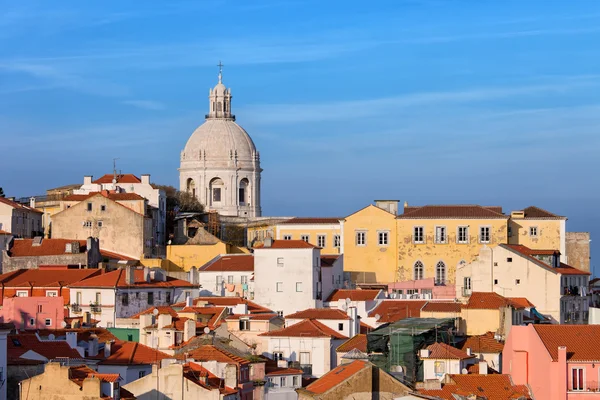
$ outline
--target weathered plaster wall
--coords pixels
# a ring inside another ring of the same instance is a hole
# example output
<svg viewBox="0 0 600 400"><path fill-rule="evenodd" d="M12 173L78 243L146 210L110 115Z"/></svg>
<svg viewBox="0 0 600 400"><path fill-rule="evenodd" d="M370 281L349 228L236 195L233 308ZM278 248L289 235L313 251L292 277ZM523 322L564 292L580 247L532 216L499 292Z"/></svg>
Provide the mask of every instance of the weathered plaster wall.
<svg viewBox="0 0 600 400"><path fill-rule="evenodd" d="M579 269L590 272L590 262L591 258L590 245L590 232L566 232L566 248L567 264Z"/></svg>

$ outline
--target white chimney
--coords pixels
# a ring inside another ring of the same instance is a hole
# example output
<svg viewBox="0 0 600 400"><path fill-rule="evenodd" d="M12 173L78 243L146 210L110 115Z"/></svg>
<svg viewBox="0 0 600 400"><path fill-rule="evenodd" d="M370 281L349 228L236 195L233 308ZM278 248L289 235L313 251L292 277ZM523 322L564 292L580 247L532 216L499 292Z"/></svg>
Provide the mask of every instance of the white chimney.
<svg viewBox="0 0 600 400"><path fill-rule="evenodd" d="M466 351L467 355L471 356L472 355L472 351L471 348L467 348Z"/></svg>
<svg viewBox="0 0 600 400"><path fill-rule="evenodd" d="M480 361L479 364L479 374L483 375L487 375L488 373L488 365L486 361Z"/></svg>
<svg viewBox="0 0 600 400"><path fill-rule="evenodd" d="M141 183L149 185L150 183L150 174L142 174L141 177Z"/></svg>
<svg viewBox="0 0 600 400"><path fill-rule="evenodd" d="M91 334L88 343L88 356L93 357L97 356L98 354L98 338L95 334Z"/></svg>
<svg viewBox="0 0 600 400"><path fill-rule="evenodd" d="M192 307L193 305L193 300L191 296L187 296L186 299L186 307Z"/></svg>
<svg viewBox="0 0 600 400"><path fill-rule="evenodd" d="M164 327L172 324L172 316L169 314L159 314L158 317L158 329L160 329L164 328Z"/></svg>
<svg viewBox="0 0 600 400"><path fill-rule="evenodd" d="M227 364L225 368L224 375L224 382L225 386L232 388L236 388L237 386L237 369L236 365L232 364Z"/></svg>
<svg viewBox="0 0 600 400"><path fill-rule="evenodd" d="M144 267L144 279L149 283L151 281L150 270L148 267Z"/></svg>
<svg viewBox="0 0 600 400"><path fill-rule="evenodd" d="M131 266L126 266L126 284L129 285L134 285L135 283L135 266L129 265Z"/></svg>
<svg viewBox="0 0 600 400"><path fill-rule="evenodd" d="M185 321L184 326L184 331L183 340L186 342L195 336L196 336L196 321L192 319L189 319Z"/></svg>
<svg viewBox="0 0 600 400"><path fill-rule="evenodd" d="M105 344L104 351L104 355L106 358L110 356L112 353L112 341L107 341Z"/></svg>
<svg viewBox="0 0 600 400"><path fill-rule="evenodd" d="M429 357L430 352L429 349L421 349L419 353L419 354L421 358L425 358Z"/></svg>
<svg viewBox="0 0 600 400"><path fill-rule="evenodd" d="M92 178L94 178L90 175L86 175L85 177L84 175L84 185L91 185L92 183Z"/></svg>
<svg viewBox="0 0 600 400"><path fill-rule="evenodd" d="M35 208L36 206L36 201L35 197L30 197L29 201L30 199L29 205L31 208Z"/></svg>
<svg viewBox="0 0 600 400"><path fill-rule="evenodd" d="M67 333L66 331L66 341L70 348L76 348L77 346L77 332L72 331L68 331Z"/></svg>
<svg viewBox="0 0 600 400"><path fill-rule="evenodd" d="M353 337L360 332L359 321L359 319L357 313L357 308L355 307L348 307L347 312L347 313L350 318L349 325L349 337L351 338Z"/></svg>

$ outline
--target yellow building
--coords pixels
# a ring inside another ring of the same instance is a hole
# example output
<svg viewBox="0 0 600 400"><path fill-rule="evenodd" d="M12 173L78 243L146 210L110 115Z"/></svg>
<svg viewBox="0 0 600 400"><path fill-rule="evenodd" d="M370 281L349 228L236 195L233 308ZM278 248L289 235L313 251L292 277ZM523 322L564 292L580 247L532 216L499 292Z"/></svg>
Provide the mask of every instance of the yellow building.
<svg viewBox="0 0 600 400"><path fill-rule="evenodd" d="M542 250L559 250L561 254L561 261L566 262L565 258L567 254L566 243L566 217L553 214L547 211L534 206L531 206L519 211L512 211L509 223L508 240L508 244L516 244L523 245L531 249Z"/></svg>

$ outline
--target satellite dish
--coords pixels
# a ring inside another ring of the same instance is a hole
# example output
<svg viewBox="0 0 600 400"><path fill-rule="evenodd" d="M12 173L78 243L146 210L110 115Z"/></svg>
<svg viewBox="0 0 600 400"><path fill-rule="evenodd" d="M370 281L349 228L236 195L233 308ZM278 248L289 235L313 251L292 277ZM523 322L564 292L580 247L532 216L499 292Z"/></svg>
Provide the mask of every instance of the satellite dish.
<svg viewBox="0 0 600 400"><path fill-rule="evenodd" d="M465 368L464 367L461 371L462 374L468 374L468 370Z"/></svg>
<svg viewBox="0 0 600 400"><path fill-rule="evenodd" d="M348 305L344 303L342 303L340 307L341 307L341 310L346 311L347 311L348 307Z"/></svg>
<svg viewBox="0 0 600 400"><path fill-rule="evenodd" d="M346 298L345 301L346 306L350 306L352 301L350 298Z"/></svg>
<svg viewBox="0 0 600 400"><path fill-rule="evenodd" d="M375 321L380 321L378 320L382 317L378 314L376 314L374 318L375 318Z"/></svg>
<svg viewBox="0 0 600 400"><path fill-rule="evenodd" d="M208 327L204 327L203 331L205 335L206 334L209 334L210 332L210 328Z"/></svg>
<svg viewBox="0 0 600 400"><path fill-rule="evenodd" d="M55 335L53 334L49 334L48 339L51 340L55 340Z"/></svg>
<svg viewBox="0 0 600 400"><path fill-rule="evenodd" d="M61 322L61 327L64 328L68 325L67 324L64 320Z"/></svg>
<svg viewBox="0 0 600 400"><path fill-rule="evenodd" d="M153 315L156 316L159 314L159 311L156 307L153 311Z"/></svg>

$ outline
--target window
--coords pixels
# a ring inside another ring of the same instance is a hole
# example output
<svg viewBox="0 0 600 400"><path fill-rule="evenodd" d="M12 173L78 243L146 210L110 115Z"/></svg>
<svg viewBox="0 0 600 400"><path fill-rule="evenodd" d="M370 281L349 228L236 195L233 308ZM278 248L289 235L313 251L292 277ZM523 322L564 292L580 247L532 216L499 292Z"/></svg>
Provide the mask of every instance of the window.
<svg viewBox="0 0 600 400"><path fill-rule="evenodd" d="M52 322L50 318L46 318L45 321L45 326L51 326L52 324Z"/></svg>
<svg viewBox="0 0 600 400"><path fill-rule="evenodd" d="M287 384L287 380L285 376L282 376L281 378L281 382L280 386L283 387L285 387Z"/></svg>
<svg viewBox="0 0 600 400"><path fill-rule="evenodd" d="M97 221L97 227L102 227L103 225L103 221Z"/></svg>
<svg viewBox="0 0 600 400"><path fill-rule="evenodd" d="M301 292L303 291L302 282L296 282L296 292Z"/></svg>
<svg viewBox="0 0 600 400"><path fill-rule="evenodd" d="M299 377L297 376L293 376L293 385L294 387L298 387L299 385Z"/></svg>
<svg viewBox="0 0 600 400"><path fill-rule="evenodd" d="M154 303L154 293L152 292L148 292L148 303L149 305L153 305Z"/></svg>
<svg viewBox="0 0 600 400"><path fill-rule="evenodd" d="M283 317L283 311L277 311L278 318L279 317Z"/></svg>
<svg viewBox="0 0 600 400"><path fill-rule="evenodd" d="M323 248L326 246L326 236L324 235L318 235L317 238L317 246Z"/></svg>
<svg viewBox="0 0 600 400"><path fill-rule="evenodd" d="M338 323L338 331L343 331L344 329L344 324L342 323Z"/></svg>
<svg viewBox="0 0 600 400"><path fill-rule="evenodd" d="M389 232L385 231L383 232L378 232L378 244L381 246L387 246L389 243Z"/></svg>
<svg viewBox="0 0 600 400"><path fill-rule="evenodd" d="M92 203L87 203L87 211L92 211Z"/></svg>
<svg viewBox="0 0 600 400"><path fill-rule="evenodd" d="M276 285L276 291L279 292L283 292L283 282L277 282Z"/></svg>
<svg viewBox="0 0 600 400"><path fill-rule="evenodd" d="M582 368L573 368L572 371L572 386L571 390L576 391L584 391L585 389L584 378L584 369Z"/></svg>
<svg viewBox="0 0 600 400"><path fill-rule="evenodd" d="M537 237L538 235L538 228L536 227L530 227L529 230L530 236L533 237Z"/></svg>
<svg viewBox="0 0 600 400"><path fill-rule="evenodd" d="M283 360L283 352L273 352L273 359L276 360Z"/></svg>
<svg viewBox="0 0 600 400"><path fill-rule="evenodd" d="M233 284L234 282L234 276L230 275L229 275L227 279L228 284Z"/></svg>
<svg viewBox="0 0 600 400"><path fill-rule="evenodd" d="M43 312L43 306L42 304L38 304L37 310L39 310L36 312L41 313Z"/></svg>
<svg viewBox="0 0 600 400"><path fill-rule="evenodd" d="M213 202L221 202L221 188L213 188Z"/></svg>
<svg viewBox="0 0 600 400"><path fill-rule="evenodd" d="M277 266L279 267L283 267L284 265L284 258L282 257L278 257L277 260Z"/></svg>
<svg viewBox="0 0 600 400"><path fill-rule="evenodd" d="M141 378L143 378L146 374L146 372L144 371L139 371L138 377Z"/></svg>
<svg viewBox="0 0 600 400"><path fill-rule="evenodd" d="M245 204L245 188L243 187L241 187L238 189L239 193L238 192L239 199L239 203L241 204Z"/></svg>
<svg viewBox="0 0 600 400"><path fill-rule="evenodd" d="M301 235L301 240L306 242L308 243L310 239L310 236L308 235Z"/></svg>
<svg viewBox="0 0 600 400"><path fill-rule="evenodd" d="M58 291L54 290L50 291L46 291L46 297L57 297L58 295Z"/></svg>
<svg viewBox="0 0 600 400"><path fill-rule="evenodd" d="M333 244L334 248L339 248L341 246L340 241L340 235L334 235L333 238Z"/></svg>
<svg viewBox="0 0 600 400"><path fill-rule="evenodd" d="M414 280L420 280L424 279L424 266L422 262L421 261L417 261L414 265Z"/></svg>
<svg viewBox="0 0 600 400"><path fill-rule="evenodd" d="M80 305L82 301L82 292L78 291L77 293L76 291L76 304Z"/></svg>
<svg viewBox="0 0 600 400"><path fill-rule="evenodd" d="M292 240L292 236L290 235L284 235L283 238L283 240Z"/></svg>
<svg viewBox="0 0 600 400"><path fill-rule="evenodd" d="M92 227L92 222L90 221L84 221L83 226L86 227Z"/></svg>
<svg viewBox="0 0 600 400"><path fill-rule="evenodd" d="M247 284L248 282L248 277L246 275L242 275L244 276L241 276L241 284Z"/></svg>
<svg viewBox="0 0 600 400"><path fill-rule="evenodd" d="M122 305L124 306L128 306L129 304L128 297L128 293L123 293L122 296Z"/></svg>
<svg viewBox="0 0 600 400"><path fill-rule="evenodd" d="M497 285L498 283L498 279L494 279L494 285Z"/></svg>
<svg viewBox="0 0 600 400"><path fill-rule="evenodd" d="M268 386L271 387L276 387L275 380L274 378L269 377L268 380Z"/></svg>
<svg viewBox="0 0 600 400"><path fill-rule="evenodd" d="M516 279L515 282L516 285L520 285L521 282L520 279Z"/></svg>
<svg viewBox="0 0 600 400"><path fill-rule="evenodd" d="M508 263L511 263L512 261L512 257L508 257L507 260Z"/></svg>
<svg viewBox="0 0 600 400"><path fill-rule="evenodd" d="M30 326L34 326L35 324L35 320L34 318L30 318Z"/></svg>
<svg viewBox="0 0 600 400"><path fill-rule="evenodd" d="M435 284L440 285L442 285L446 283L446 267L444 262L443 261L439 261L436 265L436 275Z"/></svg>
<svg viewBox="0 0 600 400"><path fill-rule="evenodd" d="M250 329L250 320L248 319L240 319L239 322L239 330L242 331L249 331Z"/></svg>
<svg viewBox="0 0 600 400"><path fill-rule="evenodd" d="M169 304L171 303L171 292L166 292L166 303ZM184 297L187 298L187 297L188 296Z"/></svg>
<svg viewBox="0 0 600 400"><path fill-rule="evenodd" d="M106 205L102 205L101 204L100 209L102 212L106 211Z"/></svg>
<svg viewBox="0 0 600 400"><path fill-rule="evenodd" d="M436 226L435 229L435 243L440 244L446 243L447 239L446 231L446 227L444 226Z"/></svg>
<svg viewBox="0 0 600 400"><path fill-rule="evenodd" d="M465 290L471 290L471 277L464 277L464 284L463 286Z"/></svg>
<svg viewBox="0 0 600 400"><path fill-rule="evenodd" d="M491 236L490 235L491 228L488 226L483 226L485 227L480 227L480 232L479 239L480 243L490 243Z"/></svg>
<svg viewBox="0 0 600 400"><path fill-rule="evenodd" d="M311 364L311 360L310 353L308 352L300 352L300 362L301 366L305 365L309 365Z"/></svg>
<svg viewBox="0 0 600 400"><path fill-rule="evenodd" d="M468 231L468 226L459 226L458 229L457 239L457 243L461 244L465 244L469 242Z"/></svg>
<svg viewBox="0 0 600 400"><path fill-rule="evenodd" d="M97 304L101 304L101 294L100 292L96 292L95 295L95 299Z"/></svg>
<svg viewBox="0 0 600 400"><path fill-rule="evenodd" d="M364 231L360 231L356 232L356 245L359 246L365 246L366 244L366 232Z"/></svg>
<svg viewBox="0 0 600 400"><path fill-rule="evenodd" d="M424 227L420 226L416 226L418 227L414 227L413 238L413 242L416 243L424 243Z"/></svg>
<svg viewBox="0 0 600 400"><path fill-rule="evenodd" d="M16 294L17 297L28 297L28 292L26 291L17 291Z"/></svg>

